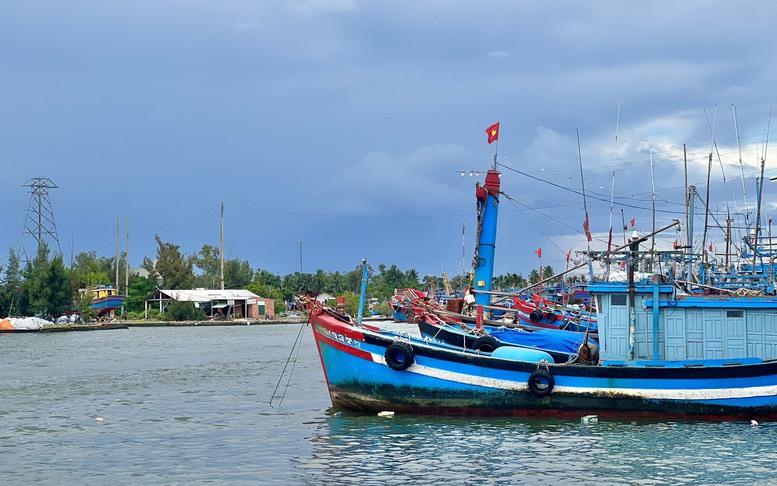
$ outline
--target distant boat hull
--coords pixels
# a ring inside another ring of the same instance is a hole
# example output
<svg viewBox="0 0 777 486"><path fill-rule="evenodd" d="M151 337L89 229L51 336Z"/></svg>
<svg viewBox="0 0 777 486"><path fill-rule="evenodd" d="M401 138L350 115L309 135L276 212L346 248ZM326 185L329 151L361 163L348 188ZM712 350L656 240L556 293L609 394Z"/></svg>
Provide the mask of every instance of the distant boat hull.
<svg viewBox="0 0 777 486"><path fill-rule="evenodd" d="M124 303L125 297L120 295L112 295L110 296L104 297L92 300L94 301L90 306L91 309L97 310L102 312L111 310L120 309Z"/></svg>

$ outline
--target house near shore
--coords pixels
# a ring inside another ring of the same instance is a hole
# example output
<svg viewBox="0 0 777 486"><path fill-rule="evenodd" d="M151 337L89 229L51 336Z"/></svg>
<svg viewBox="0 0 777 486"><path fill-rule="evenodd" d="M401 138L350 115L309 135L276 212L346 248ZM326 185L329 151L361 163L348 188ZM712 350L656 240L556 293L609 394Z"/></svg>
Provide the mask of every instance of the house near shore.
<svg viewBox="0 0 777 486"><path fill-rule="evenodd" d="M208 290L203 289L183 290L164 290L160 289L146 299L144 303L144 316L148 318L149 309L155 308L162 312L169 301L193 302L196 308L203 309L208 317L219 316L243 319L274 319L275 315L274 303L272 299L263 298L247 290L242 289Z"/></svg>

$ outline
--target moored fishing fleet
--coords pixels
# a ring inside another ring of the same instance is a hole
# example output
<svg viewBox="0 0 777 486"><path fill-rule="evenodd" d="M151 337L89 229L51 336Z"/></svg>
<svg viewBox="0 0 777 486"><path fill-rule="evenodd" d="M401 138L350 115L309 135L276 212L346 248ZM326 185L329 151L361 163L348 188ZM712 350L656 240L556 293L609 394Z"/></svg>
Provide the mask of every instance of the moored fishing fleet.
<svg viewBox="0 0 777 486"><path fill-rule="evenodd" d="M307 307L331 400L335 407L352 410L485 415L562 415L662 416L713 419L777 419L777 298L774 294L772 257L758 242L759 228L745 241L741 264L718 268L710 264L702 266L699 257L676 249L665 252L642 248L658 234L681 224L678 220L641 237L635 233L623 246L603 252L585 251L586 261L572 271L598 260L608 267L616 261L623 269L625 280L593 279L586 286L590 300L574 307L527 288L514 292L495 291L492 286L501 180L496 163L475 191L477 206L477 238L471 286L458 296L447 296L443 303L419 291L398 291L392 304L396 316L418 328L416 333L347 316L314 299L300 298ZM489 128L489 143L498 137L498 124Z"/></svg>

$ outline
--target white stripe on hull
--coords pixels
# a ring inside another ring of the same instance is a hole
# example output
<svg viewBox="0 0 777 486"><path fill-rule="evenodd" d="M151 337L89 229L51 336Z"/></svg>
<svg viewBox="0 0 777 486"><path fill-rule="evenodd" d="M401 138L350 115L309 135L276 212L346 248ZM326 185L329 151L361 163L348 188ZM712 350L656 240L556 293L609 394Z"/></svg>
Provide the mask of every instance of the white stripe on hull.
<svg viewBox="0 0 777 486"><path fill-rule="evenodd" d="M777 385L761 386L742 388L673 389L625 388L572 387L556 385L553 389L553 393L575 394L584 395L616 396L620 398L652 399L663 400L718 400L751 398L777 395ZM522 391L528 391L528 383L524 382L476 376L424 366L414 362L408 369L402 372L412 373L462 384L503 390ZM374 362L386 365L385 356L371 353Z"/></svg>

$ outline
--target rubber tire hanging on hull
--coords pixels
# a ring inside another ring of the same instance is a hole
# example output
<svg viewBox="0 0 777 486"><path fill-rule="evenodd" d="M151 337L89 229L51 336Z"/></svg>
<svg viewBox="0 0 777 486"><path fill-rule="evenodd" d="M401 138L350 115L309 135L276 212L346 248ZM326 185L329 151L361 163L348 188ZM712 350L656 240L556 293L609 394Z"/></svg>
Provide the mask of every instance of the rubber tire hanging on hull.
<svg viewBox="0 0 777 486"><path fill-rule="evenodd" d="M529 320L534 323L538 323L542 318L542 313L540 310L536 309L529 314Z"/></svg>
<svg viewBox="0 0 777 486"><path fill-rule="evenodd" d="M401 342L395 342L388 346L384 355L386 362L391 369L398 371L402 371L407 369L414 361L414 353L411 346L407 343Z"/></svg>
<svg viewBox="0 0 777 486"><path fill-rule="evenodd" d="M532 394L533 394L537 397L543 397L549 395L553 390L555 383L555 379L550 371L543 369L538 369L530 375L528 382L528 387Z"/></svg>
<svg viewBox="0 0 777 486"><path fill-rule="evenodd" d="M472 349L484 352L492 352L496 349L502 345L498 340L492 336L488 335L479 337L475 340L472 346Z"/></svg>

